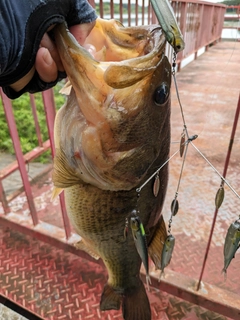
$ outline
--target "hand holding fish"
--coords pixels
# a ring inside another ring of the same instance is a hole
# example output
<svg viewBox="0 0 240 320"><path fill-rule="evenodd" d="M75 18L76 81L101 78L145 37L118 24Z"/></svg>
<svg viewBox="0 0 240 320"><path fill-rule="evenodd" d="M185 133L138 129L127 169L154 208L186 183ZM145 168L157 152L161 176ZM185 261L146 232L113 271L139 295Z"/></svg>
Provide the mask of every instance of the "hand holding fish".
<svg viewBox="0 0 240 320"><path fill-rule="evenodd" d="M66 76L55 47L49 37L48 31L55 25L63 22L67 23L68 27L73 28L73 32L77 39L82 43L92 28L97 17L94 10L87 0L47 0L43 1L39 0L2 0L0 4L1 17L0 24L1 35L0 40L0 85L9 98L15 99L25 92L32 93L45 90L53 86L60 80Z"/></svg>
<svg viewBox="0 0 240 320"><path fill-rule="evenodd" d="M46 32L43 37L41 41L40 46L36 55L36 59L35 64L29 72L22 78L10 86L12 88L16 91L20 91L27 85L34 75L36 70L41 80L47 83L51 83L55 82L58 77L58 72L65 72L59 56L58 52L54 43L48 34L48 32ZM78 40L79 44L83 44L86 38L91 31L95 24L95 21L83 24L76 25L69 28L71 32L74 36ZM49 31L55 26L52 26Z"/></svg>

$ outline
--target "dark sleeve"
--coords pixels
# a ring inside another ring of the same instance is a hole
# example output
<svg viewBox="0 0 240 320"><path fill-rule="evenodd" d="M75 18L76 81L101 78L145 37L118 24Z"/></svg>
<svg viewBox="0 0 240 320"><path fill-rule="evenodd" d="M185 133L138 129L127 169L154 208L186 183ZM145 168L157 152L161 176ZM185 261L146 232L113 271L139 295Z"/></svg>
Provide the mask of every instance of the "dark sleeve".
<svg viewBox="0 0 240 320"><path fill-rule="evenodd" d="M24 92L17 93L14 97L14 90L8 88L9 85L17 81L27 74L34 65L37 51L41 40L45 32L51 25L60 23L66 21L69 26L94 21L97 17L95 11L90 5L87 0L0 0L0 84L6 93L15 98ZM31 85L25 91L33 92L45 90L45 83L38 79L36 74ZM64 76L61 72L58 80ZM46 87L54 85L53 82Z"/></svg>

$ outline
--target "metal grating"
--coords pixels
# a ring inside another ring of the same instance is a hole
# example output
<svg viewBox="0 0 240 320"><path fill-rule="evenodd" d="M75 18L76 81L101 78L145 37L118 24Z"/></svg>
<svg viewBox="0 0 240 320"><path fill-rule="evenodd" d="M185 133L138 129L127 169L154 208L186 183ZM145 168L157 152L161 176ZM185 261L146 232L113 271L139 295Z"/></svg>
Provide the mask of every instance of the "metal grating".
<svg viewBox="0 0 240 320"><path fill-rule="evenodd" d="M54 320L69 319L78 320L95 319L109 320L122 319L121 311L100 312L99 307L99 302L102 290L107 278L107 274L105 269L99 265L80 258L74 255L55 248L38 240L14 231L0 227L0 294L6 297L26 309L40 316L44 319ZM148 293L151 304L152 314L152 320L192 320L196 319L205 320L226 320L227 318L201 308L153 288Z"/></svg>

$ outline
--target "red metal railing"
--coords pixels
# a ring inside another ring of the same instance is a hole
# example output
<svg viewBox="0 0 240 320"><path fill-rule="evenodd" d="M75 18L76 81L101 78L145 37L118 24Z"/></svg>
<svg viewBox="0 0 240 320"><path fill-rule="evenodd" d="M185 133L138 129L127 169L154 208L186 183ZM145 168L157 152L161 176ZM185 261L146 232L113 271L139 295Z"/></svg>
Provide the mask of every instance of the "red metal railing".
<svg viewBox="0 0 240 320"><path fill-rule="evenodd" d="M173 7L177 17L179 17L179 24L183 34L186 45L184 51L178 54L178 60L179 62L186 58L192 54L196 54L200 48L206 47L210 44L215 42L221 39L221 35L224 19L225 10L225 6L219 5L214 5L210 3L194 1L173 1Z"/></svg>
<svg viewBox="0 0 240 320"><path fill-rule="evenodd" d="M48 90L42 94L43 100L43 104L46 115L46 122L48 127L49 137L48 141L42 141L42 139L35 105L34 96L30 96L30 106L31 106L38 139L38 146L28 153L24 155L22 152L16 125L13 114L11 101L1 92L2 103L5 113L17 160L0 171L0 199L4 211L4 215L0 214L0 219L1 223L38 238L60 248L63 248L84 258L92 260L88 255L81 251L76 250L71 244L72 235L69 220L65 208L63 196L60 196L60 203L64 228L58 228L52 225L48 225L48 227L39 220L37 211L34 203L34 199L26 168L26 164L40 156L43 153L50 149L54 156L53 125L55 114L55 104L52 90ZM190 55L197 53L199 49L220 40L224 20L225 6L217 4L208 3L200 1L180 0L173 0L172 4L186 43L185 50L178 55L178 64ZM234 301L234 295L229 292L228 299L229 304L222 304L221 297L224 292L218 289L215 290L216 301L211 300L210 304L207 297L203 297L201 293L193 292L187 279L182 276L170 272L167 281L163 279L160 284L160 288L175 295L208 308L217 312L220 305L221 310L224 314L237 320L239 309ZM158 23L149 3L144 0L142 2L142 6L140 7L137 0L134 5L128 0L126 13L123 8L123 1L120 0L118 14L114 9L114 2L110 1L108 12L104 12L104 6L102 1L100 1L97 8L101 17L106 18L116 18L120 20L125 24L130 25ZM2 181L16 170L20 172L31 216L23 221L19 215L10 214L9 202L21 192L16 192L12 195L6 196L3 186ZM159 285L154 278L151 283L159 287ZM168 46L167 53L171 57L171 50Z"/></svg>

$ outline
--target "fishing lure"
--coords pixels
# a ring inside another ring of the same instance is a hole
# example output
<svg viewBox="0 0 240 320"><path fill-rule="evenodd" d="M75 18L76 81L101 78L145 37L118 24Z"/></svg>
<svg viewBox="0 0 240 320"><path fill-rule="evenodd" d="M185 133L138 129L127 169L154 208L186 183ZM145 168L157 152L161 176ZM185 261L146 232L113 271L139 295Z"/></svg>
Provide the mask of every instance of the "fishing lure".
<svg viewBox="0 0 240 320"><path fill-rule="evenodd" d="M173 251L174 249L175 241L175 237L171 234L169 235L168 235L164 243L161 260L161 271L159 279L160 282L161 277L164 273L164 270L166 266L168 266L171 260Z"/></svg>
<svg viewBox="0 0 240 320"><path fill-rule="evenodd" d="M215 205L218 210L221 206L224 199L224 192L225 194L223 186L221 185L217 192L215 199Z"/></svg>
<svg viewBox="0 0 240 320"><path fill-rule="evenodd" d="M240 218L233 223L231 224L229 228L225 239L224 248L224 267L222 271L226 274L227 269L231 262L231 261L235 256L236 251L237 251L240 246Z"/></svg>
<svg viewBox="0 0 240 320"><path fill-rule="evenodd" d="M180 150L179 148L180 153L180 157L182 157L184 153L185 147L185 135L184 130L181 136L180 145Z"/></svg>
<svg viewBox="0 0 240 320"><path fill-rule="evenodd" d="M148 250L147 245L146 236L143 224L138 216L132 216L130 220L130 224L132 232L133 237L137 251L142 260L144 267L146 271L146 280L148 288L149 288L149 283L151 283L149 274L148 255Z"/></svg>
<svg viewBox="0 0 240 320"><path fill-rule="evenodd" d="M176 215L179 209L179 203L177 199L176 198L174 199L173 200L171 204L171 212L173 216L177 216Z"/></svg>
<svg viewBox="0 0 240 320"><path fill-rule="evenodd" d="M157 173L155 177L155 180L153 186L153 193L155 197L157 197L160 189L160 184L159 173Z"/></svg>

